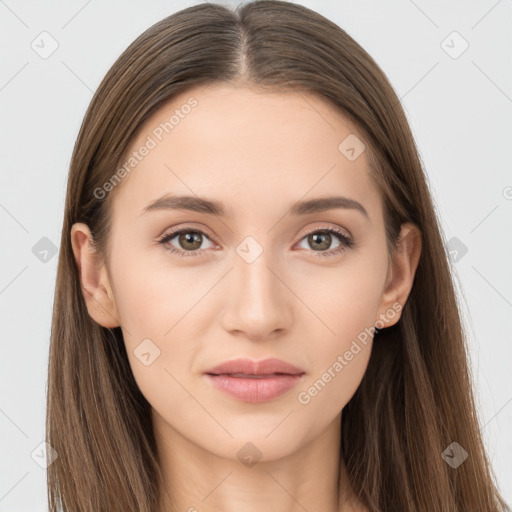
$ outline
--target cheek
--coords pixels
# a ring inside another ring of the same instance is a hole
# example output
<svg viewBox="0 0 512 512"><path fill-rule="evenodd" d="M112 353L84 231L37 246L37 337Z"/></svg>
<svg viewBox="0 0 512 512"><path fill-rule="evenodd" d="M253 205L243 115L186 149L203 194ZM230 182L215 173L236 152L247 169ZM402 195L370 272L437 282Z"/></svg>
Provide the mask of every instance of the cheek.
<svg viewBox="0 0 512 512"><path fill-rule="evenodd" d="M128 357L136 383L143 394L156 410L171 404L175 407L190 405L190 397L179 383L184 383L187 378L196 352L200 349L201 332L206 322L197 322L197 315L202 312L205 302L201 301L218 279L209 272L202 272L197 268L172 265L161 253L157 259L150 256L132 251L124 257L113 260L118 262L112 270L115 287L116 303ZM120 254L119 246L116 251Z"/></svg>
<svg viewBox="0 0 512 512"><path fill-rule="evenodd" d="M313 370L303 384L297 397L300 404L330 411L332 417L338 413L352 397L364 376L370 356L375 324L377 320L382 288L386 272L385 261L363 257L350 261L336 269L322 269L314 277L310 274L297 286L302 289L313 314L307 316L312 346L304 345L304 350L310 352Z"/></svg>
<svg viewBox="0 0 512 512"><path fill-rule="evenodd" d="M318 323L318 331L326 342L325 347L331 347L327 350L331 352L336 348L341 349L362 331L373 326L378 318L378 313L386 270L385 260L361 254L350 258L340 263L338 267L312 268L302 272L296 272L299 278L290 276L294 281L294 288L311 311L307 316L309 323L314 322Z"/></svg>
<svg viewBox="0 0 512 512"><path fill-rule="evenodd" d="M349 344L347 350L335 350L326 358L325 363L319 371L304 382L297 394L297 400L310 416L316 418L315 422L327 423L337 416L354 395L364 376L370 356L372 343L370 339L365 343L355 342ZM313 408L318 414L313 413Z"/></svg>
<svg viewBox="0 0 512 512"><path fill-rule="evenodd" d="M359 300L355 292L352 296L332 296L332 301L323 303L319 310L329 329L319 326L324 334L313 339L314 347L304 347L311 355L312 369L301 387L297 396L297 401L308 409L317 409L333 419L349 401L357 389L365 373L371 352L374 331L373 327L374 323L375 306L372 301Z"/></svg>
<svg viewBox="0 0 512 512"><path fill-rule="evenodd" d="M116 305L121 322L133 342L143 338L166 339L170 338L174 329L193 307L211 284L207 274L203 279L197 269L181 267L165 257L165 249L155 248L150 251L132 251L125 256L117 259L118 263L113 270L113 278L116 284Z"/></svg>

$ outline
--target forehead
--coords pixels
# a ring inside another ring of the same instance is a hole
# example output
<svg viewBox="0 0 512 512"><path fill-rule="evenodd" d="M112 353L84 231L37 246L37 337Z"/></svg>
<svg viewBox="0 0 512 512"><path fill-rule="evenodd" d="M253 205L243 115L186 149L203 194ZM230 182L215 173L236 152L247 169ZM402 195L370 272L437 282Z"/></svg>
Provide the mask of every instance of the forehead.
<svg viewBox="0 0 512 512"><path fill-rule="evenodd" d="M361 135L354 124L324 99L310 93L279 90L266 91L223 84L211 84L188 90L176 96L153 113L139 129L122 162L129 171L120 184L114 207L138 215L146 204L167 192L219 198L230 207L230 211L240 214L244 211L278 214L278 205L291 203L303 198L336 193L359 200L365 198L369 209L378 204L379 196L368 169L368 160Z"/></svg>

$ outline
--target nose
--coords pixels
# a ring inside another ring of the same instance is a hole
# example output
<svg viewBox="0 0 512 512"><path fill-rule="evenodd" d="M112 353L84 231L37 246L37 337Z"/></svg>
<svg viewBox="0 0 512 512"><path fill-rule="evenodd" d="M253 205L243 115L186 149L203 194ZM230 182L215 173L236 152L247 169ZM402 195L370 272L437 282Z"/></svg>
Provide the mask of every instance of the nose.
<svg viewBox="0 0 512 512"><path fill-rule="evenodd" d="M287 286L285 273L280 272L265 250L255 261L248 262L236 255L234 259L234 267L227 277L225 288L226 298L221 315L221 320L224 329L234 335L243 336L252 340L265 340L276 336L290 329L293 318L292 312L293 294Z"/></svg>

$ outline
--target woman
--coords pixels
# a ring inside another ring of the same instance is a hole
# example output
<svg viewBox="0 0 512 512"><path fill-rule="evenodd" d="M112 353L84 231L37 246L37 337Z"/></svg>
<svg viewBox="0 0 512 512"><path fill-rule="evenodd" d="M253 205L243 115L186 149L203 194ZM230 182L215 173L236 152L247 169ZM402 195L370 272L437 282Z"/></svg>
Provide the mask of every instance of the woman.
<svg viewBox="0 0 512 512"><path fill-rule="evenodd" d="M369 55L338 26L305 7L281 1L254 1L234 10L205 3L181 11L148 28L116 61L98 89L87 112L75 146L70 169L55 298L49 368L47 440L59 456L48 468L49 505L52 511L304 510L355 511L510 511L497 491L479 431L468 370L464 335L440 229L418 154L400 102L382 71Z"/></svg>

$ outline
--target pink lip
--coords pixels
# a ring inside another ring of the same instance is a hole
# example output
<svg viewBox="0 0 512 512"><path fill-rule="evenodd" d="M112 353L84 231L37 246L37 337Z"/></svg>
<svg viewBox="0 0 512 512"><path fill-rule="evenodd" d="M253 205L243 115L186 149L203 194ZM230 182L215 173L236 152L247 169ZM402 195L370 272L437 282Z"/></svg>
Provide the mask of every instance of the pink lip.
<svg viewBox="0 0 512 512"><path fill-rule="evenodd" d="M215 387L233 397L245 402L257 403L271 400L281 395L297 384L301 379L305 372L297 367L278 359L268 359L256 362L246 359L236 359L217 366L205 372L207 377Z"/></svg>
<svg viewBox="0 0 512 512"><path fill-rule="evenodd" d="M213 374L228 374L241 373L253 375L269 375L275 373L279 373L295 375L304 373L303 370L284 361L275 358L271 358L259 361L252 361L248 359L240 358L225 362L212 368L204 373Z"/></svg>

